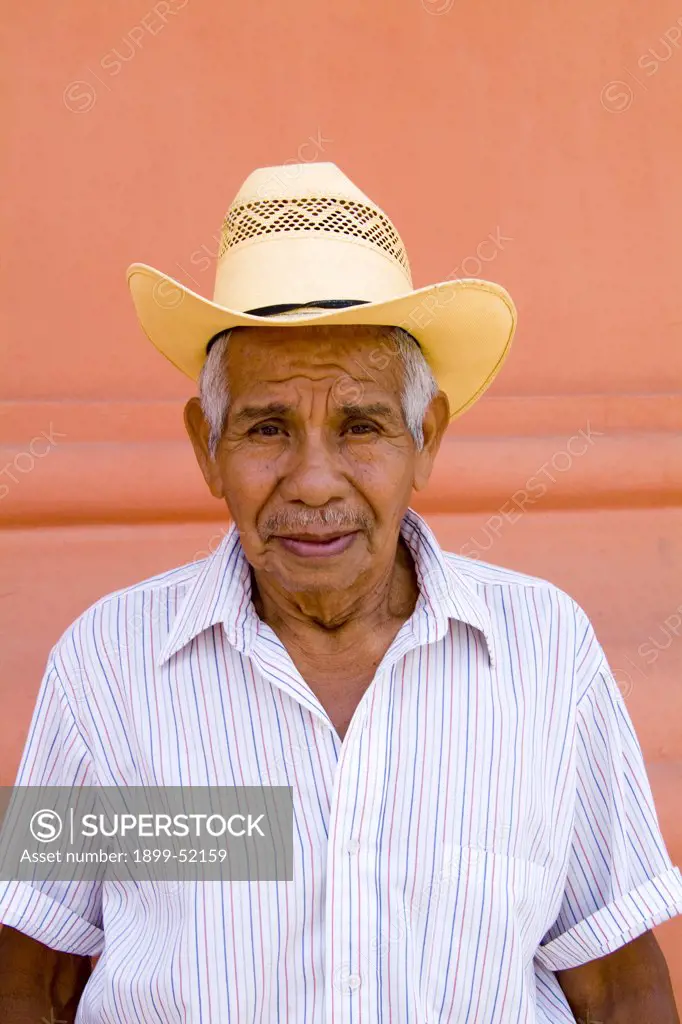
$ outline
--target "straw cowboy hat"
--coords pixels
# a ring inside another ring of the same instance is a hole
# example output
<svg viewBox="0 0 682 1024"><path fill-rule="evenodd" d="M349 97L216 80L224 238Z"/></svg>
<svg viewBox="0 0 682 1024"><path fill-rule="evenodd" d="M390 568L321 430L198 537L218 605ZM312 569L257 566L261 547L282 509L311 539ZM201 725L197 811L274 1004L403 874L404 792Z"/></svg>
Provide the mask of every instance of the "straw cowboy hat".
<svg viewBox="0 0 682 1024"><path fill-rule="evenodd" d="M217 261L213 300L206 299L166 275L141 263L128 268L128 281L138 318L149 339L174 365L194 380L200 373L210 340L219 332L237 326L323 324L365 324L403 327L417 340L441 389L447 393L453 418L471 406L494 379L508 351L515 328L516 314L511 298L500 285L477 279L457 279L414 290L407 255L401 238L389 218L332 163L308 163L258 169L248 176L225 215Z"/></svg>

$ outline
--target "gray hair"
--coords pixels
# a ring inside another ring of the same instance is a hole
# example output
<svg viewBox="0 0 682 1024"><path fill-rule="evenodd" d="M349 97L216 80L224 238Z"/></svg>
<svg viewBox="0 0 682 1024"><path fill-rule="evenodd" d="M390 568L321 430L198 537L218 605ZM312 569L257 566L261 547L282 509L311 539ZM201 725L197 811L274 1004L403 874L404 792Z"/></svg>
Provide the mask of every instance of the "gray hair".
<svg viewBox="0 0 682 1024"><path fill-rule="evenodd" d="M388 339L403 365L403 386L401 396L401 407L406 426L413 439L418 450L423 448L423 420L429 405L439 388L431 370L416 340L406 331L399 327L386 328ZM209 452L215 457L226 424L230 399L227 375L227 348L232 329L217 334L213 340L198 380L199 396L204 417L209 426Z"/></svg>

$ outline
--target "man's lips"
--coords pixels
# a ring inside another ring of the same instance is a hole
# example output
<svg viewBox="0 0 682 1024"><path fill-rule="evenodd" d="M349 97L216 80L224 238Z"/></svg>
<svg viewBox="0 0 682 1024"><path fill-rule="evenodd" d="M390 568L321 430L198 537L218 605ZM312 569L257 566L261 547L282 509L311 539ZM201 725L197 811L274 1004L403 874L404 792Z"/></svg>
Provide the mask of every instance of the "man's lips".
<svg viewBox="0 0 682 1024"><path fill-rule="evenodd" d="M300 534L285 536L278 536L274 538L290 553L303 557L321 557L336 555L341 553L349 548L359 531L354 531L349 533L324 535L320 534Z"/></svg>

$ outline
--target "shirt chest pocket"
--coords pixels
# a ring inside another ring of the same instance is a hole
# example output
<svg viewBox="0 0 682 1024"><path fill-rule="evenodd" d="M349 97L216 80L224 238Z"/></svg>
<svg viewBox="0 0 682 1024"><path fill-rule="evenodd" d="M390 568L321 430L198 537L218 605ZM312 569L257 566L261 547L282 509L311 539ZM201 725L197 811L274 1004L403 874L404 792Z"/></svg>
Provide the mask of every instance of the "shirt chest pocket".
<svg viewBox="0 0 682 1024"><path fill-rule="evenodd" d="M545 932L548 900L548 872L539 863L477 847L444 846L432 882L409 906L414 957L418 959L417 988L420 992L424 1019L431 1021L450 1020L500 1022L510 1019L511 1007L518 1008L525 999L523 981L533 969L533 957ZM469 1005L473 994L478 1006Z"/></svg>

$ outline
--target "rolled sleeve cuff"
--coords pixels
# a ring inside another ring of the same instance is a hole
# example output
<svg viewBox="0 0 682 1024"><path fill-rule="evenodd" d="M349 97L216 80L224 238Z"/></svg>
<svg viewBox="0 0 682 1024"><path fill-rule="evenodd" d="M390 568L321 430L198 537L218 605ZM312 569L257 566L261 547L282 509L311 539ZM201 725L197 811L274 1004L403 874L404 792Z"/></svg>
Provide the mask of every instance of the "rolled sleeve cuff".
<svg viewBox="0 0 682 1024"><path fill-rule="evenodd" d="M666 871L618 898L538 949L535 960L552 971L569 969L610 954L647 931L682 912L682 876L678 868L672 867Z"/></svg>
<svg viewBox="0 0 682 1024"><path fill-rule="evenodd" d="M66 906L25 882L15 882L0 883L0 923L13 928L53 949L85 956L93 956L102 952L104 944L104 931L79 916Z"/></svg>

